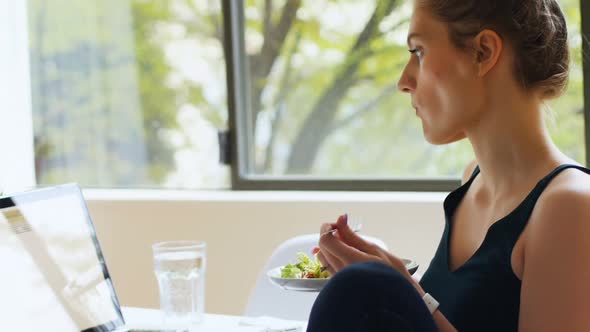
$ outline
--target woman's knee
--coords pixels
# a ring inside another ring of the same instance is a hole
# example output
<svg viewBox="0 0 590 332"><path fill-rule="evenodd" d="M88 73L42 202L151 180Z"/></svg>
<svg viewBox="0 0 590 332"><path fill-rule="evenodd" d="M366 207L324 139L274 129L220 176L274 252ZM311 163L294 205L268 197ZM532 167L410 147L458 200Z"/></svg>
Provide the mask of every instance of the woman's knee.
<svg viewBox="0 0 590 332"><path fill-rule="evenodd" d="M409 305L412 301L418 303L421 299L415 296L412 300L406 295L413 295L416 291L411 284L401 273L389 266L376 262L363 262L348 266L334 275L318 296L312 309L310 320L311 331L329 331L328 326L341 326L343 330L354 331L383 331L377 326L388 326L393 327L408 326L410 320L406 317ZM407 328L402 330L411 330Z"/></svg>
<svg viewBox="0 0 590 332"><path fill-rule="evenodd" d="M342 279L346 280L351 279L356 280L360 279L365 280L386 280L390 283L397 281L406 281L406 279L400 272L389 266L379 262L369 261L352 264L348 266L337 273L331 278L334 280L338 280Z"/></svg>
<svg viewBox="0 0 590 332"><path fill-rule="evenodd" d="M398 271L387 265L377 262L363 262L350 265L337 273L332 277L326 288L333 289L345 288L347 292L358 291L365 293L373 291L377 292L382 292L386 289L390 291L396 291L400 288L414 288L407 279Z"/></svg>

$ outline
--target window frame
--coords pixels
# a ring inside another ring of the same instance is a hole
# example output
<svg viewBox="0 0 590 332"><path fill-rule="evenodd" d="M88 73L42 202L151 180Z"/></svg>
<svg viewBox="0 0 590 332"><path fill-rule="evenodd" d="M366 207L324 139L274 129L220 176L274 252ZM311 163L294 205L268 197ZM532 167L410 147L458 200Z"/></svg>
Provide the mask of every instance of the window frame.
<svg viewBox="0 0 590 332"><path fill-rule="evenodd" d="M586 0L580 0L581 19L582 47L583 57L582 55L583 69L583 80L584 84L583 88L584 94L584 111L586 160L586 165L590 165L590 87L590 2Z"/></svg>
<svg viewBox="0 0 590 332"><path fill-rule="evenodd" d="M452 191L460 185L460 179L447 177L434 179L412 178L378 178L368 177L346 178L325 178L317 176L284 176L280 177L248 174L248 170L253 168L253 145L249 133L252 132L251 123L250 97L247 90L248 69L246 65L246 60L244 40L244 28L245 22L243 1L233 0L223 0L222 5L224 24L224 44L226 63L228 98L228 126L230 134L230 146L231 182L233 190L320 190L341 191L345 190L362 191L404 191L429 192ZM590 1L580 0L583 45L584 101L584 111L586 164L590 165Z"/></svg>
<svg viewBox="0 0 590 332"><path fill-rule="evenodd" d="M33 120L31 98L31 83L30 74L27 8L27 1L7 1L0 1L0 12L8 13L0 23L0 43L5 46L0 55L0 111L2 118L0 125L0 149L5 157L0 168L0 192L7 194L32 188L36 186L35 167Z"/></svg>
<svg viewBox="0 0 590 332"><path fill-rule="evenodd" d="M247 73L243 35L244 11L243 2L238 0L222 0L224 32L224 49L225 53L228 97L228 128L230 133L231 177L231 189L238 190L328 190L383 191L449 191L455 189L460 183L459 179L453 178L430 179L360 178L333 178L329 179L311 176L285 176L278 179L274 177L248 174L248 166L253 165L253 152L248 133L250 129L249 94L245 93ZM0 40L9 40L9 52L0 68L8 69L0 79L0 86L6 91L2 109L3 118L0 145L5 154L18 162L4 164L0 173L0 191L9 192L30 188L36 185L31 101L27 17L27 2L0 1L0 7L7 13L14 13L13 19L1 22ZM590 1L580 0L582 44L583 56L585 146L586 154L586 165L590 165ZM20 91L17 93L9 93L9 91ZM16 128L20 130L8 130Z"/></svg>

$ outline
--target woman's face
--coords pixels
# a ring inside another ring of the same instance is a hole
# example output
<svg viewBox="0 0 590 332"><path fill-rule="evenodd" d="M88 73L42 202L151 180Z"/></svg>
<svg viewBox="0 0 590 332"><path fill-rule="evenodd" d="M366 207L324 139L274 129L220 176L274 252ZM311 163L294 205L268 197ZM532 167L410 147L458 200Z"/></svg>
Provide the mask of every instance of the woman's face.
<svg viewBox="0 0 590 332"><path fill-rule="evenodd" d="M412 53L410 59L403 72L398 84L399 89L410 94L417 115L421 120L425 138L432 144L447 144L465 138L465 130L476 118L483 105L482 85L477 76L477 63L474 55L467 51L459 49L451 42L447 25L436 19L427 9L416 6L411 19L408 37L408 45Z"/></svg>

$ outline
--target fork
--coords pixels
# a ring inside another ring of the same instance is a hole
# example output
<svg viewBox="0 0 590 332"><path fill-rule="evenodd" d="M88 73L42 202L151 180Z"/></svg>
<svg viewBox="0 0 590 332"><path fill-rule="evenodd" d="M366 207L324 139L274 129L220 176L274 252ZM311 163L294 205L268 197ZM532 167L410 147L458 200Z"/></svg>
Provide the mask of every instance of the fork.
<svg viewBox="0 0 590 332"><path fill-rule="evenodd" d="M354 223L354 225L355 226L351 227L353 232L357 233L358 231L359 233L362 227L362 223ZM332 230L324 232L325 233L320 234L320 237L322 237L328 234L333 234L338 231L336 230L338 229L332 229Z"/></svg>
<svg viewBox="0 0 590 332"><path fill-rule="evenodd" d="M352 229L352 231L356 233L360 232L360 231L362 227L362 222L356 223L356 219L350 218L349 216L349 220L351 221L351 224L355 224L351 227ZM328 234L332 234L336 233L337 229L333 229L329 231L327 231L325 232L320 234L320 237L324 237L323 236ZM323 266L320 268L320 272L325 272L323 271L327 270L328 266Z"/></svg>

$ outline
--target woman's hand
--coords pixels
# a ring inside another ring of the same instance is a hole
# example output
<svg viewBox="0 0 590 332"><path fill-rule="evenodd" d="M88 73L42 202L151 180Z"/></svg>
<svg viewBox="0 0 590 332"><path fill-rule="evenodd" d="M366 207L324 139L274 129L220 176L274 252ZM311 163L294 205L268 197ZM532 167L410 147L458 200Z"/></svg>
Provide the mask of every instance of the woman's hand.
<svg viewBox="0 0 590 332"><path fill-rule="evenodd" d="M319 248L314 248L314 253L317 253L318 258L324 267L333 275L350 264L367 261L376 261L390 266L402 273L409 281L414 282L410 274L402 260L373 243L367 241L351 230L347 223L347 214L339 217L336 223L326 223L321 226L320 236L319 243ZM337 229L336 233L324 234L332 229Z"/></svg>

